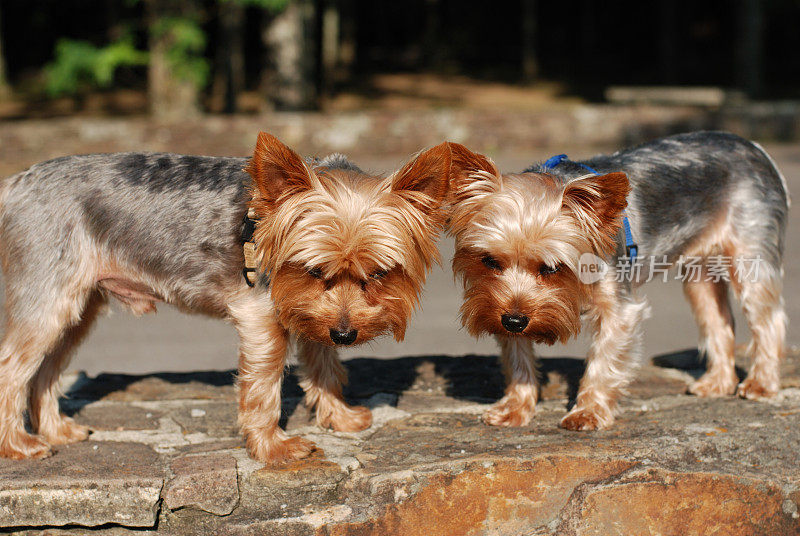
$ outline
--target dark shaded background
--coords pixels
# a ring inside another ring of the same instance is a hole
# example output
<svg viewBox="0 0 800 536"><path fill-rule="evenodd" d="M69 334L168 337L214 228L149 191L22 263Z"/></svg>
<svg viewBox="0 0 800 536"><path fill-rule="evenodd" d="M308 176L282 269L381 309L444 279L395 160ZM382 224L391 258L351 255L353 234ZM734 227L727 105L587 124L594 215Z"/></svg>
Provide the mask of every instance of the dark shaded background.
<svg viewBox="0 0 800 536"><path fill-rule="evenodd" d="M303 36L310 44L305 60L313 62L306 81L316 88L310 102L298 104L277 103L278 107L325 107L325 99L350 90L367 96L382 89L371 86L371 76L384 73L431 73L518 84L534 84L542 81L559 82L562 93L600 102L608 85L707 85L738 89L751 98L797 98L800 94L799 32L800 2L792 0L659 0L654 2L573 0L557 2L522 0L499 2L436 0L373 1L369 0L291 0L290 4L303 4L310 13ZM244 3L243 12L233 31L241 40L244 76L234 92L252 91L271 101L269 80L274 54L262 37L280 13L245 1L133 0L3 0L0 29L8 79L23 95L34 91L42 66L53 60L56 43L63 38L86 40L100 47L125 31L131 31L137 46L145 51L153 18L149 13L173 4L182 13L189 9L209 39L202 54L212 66L212 79L231 67L226 61L229 44L221 17L230 6ZM115 77L114 88L147 89L147 67L121 68ZM351 52L334 51L334 60L325 65L323 31L326 13L335 15L336 42ZM202 106L206 110L224 109L223 105L208 102L212 80L201 89L206 98Z"/></svg>

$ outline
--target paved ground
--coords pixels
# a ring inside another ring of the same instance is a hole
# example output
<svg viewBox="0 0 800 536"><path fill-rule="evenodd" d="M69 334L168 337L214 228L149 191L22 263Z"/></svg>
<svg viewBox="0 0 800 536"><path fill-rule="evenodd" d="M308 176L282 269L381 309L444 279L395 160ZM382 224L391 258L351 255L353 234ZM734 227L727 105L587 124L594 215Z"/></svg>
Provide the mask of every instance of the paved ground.
<svg viewBox="0 0 800 536"><path fill-rule="evenodd" d="M427 536L474 535L515 536L520 534L572 536L654 534L690 536L718 535L800 535L800 453L795 446L800 442L800 355L792 353L783 368L784 389L769 403L728 398L708 400L685 395L686 386L701 374L695 353L671 354L644 368L622 403L617 424L607 431L584 433L563 431L557 425L583 371L580 359L552 359L545 363L546 384L532 424L519 428L492 428L481 423L480 416L502 392L503 380L495 357L434 355L387 360L357 359L347 362L352 380L345 396L373 409L374 425L360 433L336 433L318 428L303 405L295 374L288 375L282 392L287 431L314 441L319 449L309 459L279 468L264 467L247 456L235 425L236 405L232 371L138 376L102 375L94 379L79 378L63 407L94 431L89 441L59 448L46 460L22 461L0 460L0 530L20 535L91 535L120 536L136 534L286 536L378 535Z"/></svg>
<svg viewBox="0 0 800 536"><path fill-rule="evenodd" d="M223 322L179 313L169 307L161 306L158 314L137 318L119 308L101 321L80 349L70 368L94 374L103 371L140 373L158 371L219 370L234 368L236 361L236 336L232 327ZM443 239L440 245L444 267L435 269L429 278L421 310L412 321L405 341L399 344L390 339L378 340L369 345L344 351L343 357L393 357L445 353L455 355L470 353L493 354L496 350L494 341L490 339L476 341L461 329L457 321L460 291L454 282L449 267L453 248L451 239ZM649 356L694 347L697 331L679 283L652 282L641 290L649 296L654 316L645 323L645 354ZM800 210L791 210L787 238L785 296L790 319L789 343L800 345L800 300L795 299L800 293ZM800 145L767 146L785 174L796 200L800 199ZM535 159L547 157L548 153L532 150L532 156L498 154L496 158L502 169L518 170ZM583 356L587 346L585 337L570 344L539 348L542 355L549 356ZM401 163L403 157L377 159L362 157L357 160L373 170L390 170ZM737 339L741 342L748 341L746 324L737 309ZM593 154L576 148L570 155L575 158Z"/></svg>

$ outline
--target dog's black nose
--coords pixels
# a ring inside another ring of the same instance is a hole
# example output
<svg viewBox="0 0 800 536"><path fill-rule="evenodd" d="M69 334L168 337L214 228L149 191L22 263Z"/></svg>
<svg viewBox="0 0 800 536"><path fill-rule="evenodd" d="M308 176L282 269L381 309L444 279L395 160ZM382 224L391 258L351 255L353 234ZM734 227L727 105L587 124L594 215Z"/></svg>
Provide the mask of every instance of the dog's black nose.
<svg viewBox="0 0 800 536"><path fill-rule="evenodd" d="M529 323L528 317L520 314L515 314L511 315L507 314L503 314L500 321L507 331L514 333L518 333L523 331Z"/></svg>
<svg viewBox="0 0 800 536"><path fill-rule="evenodd" d="M332 340L335 344L348 345L352 344L356 339L358 334L357 330L343 330L330 328L330 336Z"/></svg>

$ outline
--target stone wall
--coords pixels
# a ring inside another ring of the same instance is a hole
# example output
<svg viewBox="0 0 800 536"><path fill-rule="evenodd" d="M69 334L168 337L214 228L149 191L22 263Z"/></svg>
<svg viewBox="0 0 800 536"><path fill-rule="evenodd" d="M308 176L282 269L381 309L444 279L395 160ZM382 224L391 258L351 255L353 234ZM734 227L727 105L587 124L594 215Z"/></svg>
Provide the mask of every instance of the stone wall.
<svg viewBox="0 0 800 536"><path fill-rule="evenodd" d="M539 149L567 150L576 147L619 147L637 143L663 135L702 129L730 130L746 137L762 140L792 141L800 138L800 104L758 104L714 110L696 107L587 105L560 106L548 111L492 111L457 109L395 111L381 110L346 113L274 113L257 116L210 116L169 123L159 123L145 117L101 118L80 117L0 123L0 175L10 174L44 159L70 154L123 151L169 151L190 154L230 155L250 155L259 129L269 131L303 154L323 154L341 152L363 155L388 154L410 154L446 140L467 144L472 149L493 155L504 152L527 153Z"/></svg>

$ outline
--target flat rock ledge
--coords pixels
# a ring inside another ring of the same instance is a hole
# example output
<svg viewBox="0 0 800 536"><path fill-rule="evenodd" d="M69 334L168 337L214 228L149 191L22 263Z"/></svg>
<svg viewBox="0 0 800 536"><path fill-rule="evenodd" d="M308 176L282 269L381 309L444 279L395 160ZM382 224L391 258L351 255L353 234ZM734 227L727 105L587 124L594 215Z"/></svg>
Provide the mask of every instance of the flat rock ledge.
<svg viewBox="0 0 800 536"><path fill-rule="evenodd" d="M373 409L375 425L361 433L336 433L316 427L304 406L294 373L286 376L283 407L287 429L315 441L319 449L309 459L279 468L266 468L248 457L236 428L236 405L232 371L182 374L75 376L63 409L95 430L90 441L59 448L53 457L35 462L0 460L0 532L13 534L416 535L632 535L643 534L684 535L800 535L800 356L795 349L784 364L783 390L770 402L753 402L734 398L700 399L685 394L687 386L701 373L695 351L659 356L643 369L624 402L616 425L605 432L575 433L557 428L582 374L582 361L569 358L545 359L543 373L547 380L534 422L523 428L492 428L481 423L480 414L502 394L503 382L495 356L411 357L392 360L356 359L347 362L351 380L346 396Z"/></svg>

